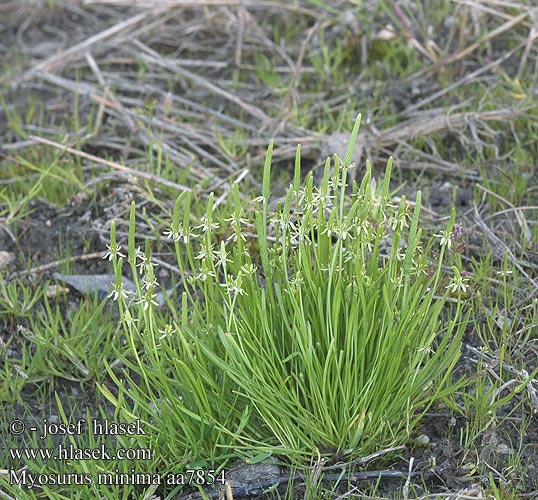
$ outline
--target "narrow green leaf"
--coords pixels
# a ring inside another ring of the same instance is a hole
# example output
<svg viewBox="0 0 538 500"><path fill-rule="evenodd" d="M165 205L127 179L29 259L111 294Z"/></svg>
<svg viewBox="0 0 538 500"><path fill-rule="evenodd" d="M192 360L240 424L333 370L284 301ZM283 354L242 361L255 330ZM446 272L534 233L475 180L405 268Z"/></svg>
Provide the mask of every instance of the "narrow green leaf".
<svg viewBox="0 0 538 500"><path fill-rule="evenodd" d="M293 191L296 192L298 191L300 187L301 169L301 144L298 144L296 151L295 160L294 178L293 187Z"/></svg>
<svg viewBox="0 0 538 500"><path fill-rule="evenodd" d="M384 202L388 199L388 195L390 186L390 181L392 169L393 161L393 157L391 156L388 160L385 172L384 180L383 181L382 194L383 202Z"/></svg>
<svg viewBox="0 0 538 500"><path fill-rule="evenodd" d="M267 452L262 452L256 455L251 458L245 459L245 462L249 464L256 464L260 463L264 461L268 458L272 456L272 452L270 451L265 451Z"/></svg>
<svg viewBox="0 0 538 500"><path fill-rule="evenodd" d="M421 191L418 191L416 197L415 206L414 210L409 234L407 250L404 258L403 269L404 274L407 280L410 274L412 261L417 244L417 235L419 219L421 207Z"/></svg>
<svg viewBox="0 0 538 500"><path fill-rule="evenodd" d="M270 194L270 178L272 157L273 147L273 140L271 140L268 147L265 159L263 175L262 191L262 195L264 199L264 203L268 202Z"/></svg>
<svg viewBox="0 0 538 500"><path fill-rule="evenodd" d="M353 155L360 127L361 120L361 116L360 112L357 116L351 135L346 152L344 159L344 166L349 167L352 161Z"/></svg>

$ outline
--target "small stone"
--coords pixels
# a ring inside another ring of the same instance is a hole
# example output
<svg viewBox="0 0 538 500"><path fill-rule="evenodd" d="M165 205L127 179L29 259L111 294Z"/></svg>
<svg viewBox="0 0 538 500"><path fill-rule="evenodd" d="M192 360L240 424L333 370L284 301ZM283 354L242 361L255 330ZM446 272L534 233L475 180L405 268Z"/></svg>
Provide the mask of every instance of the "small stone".
<svg viewBox="0 0 538 500"><path fill-rule="evenodd" d="M12 253L4 251L0 251L0 269L4 268L5 267L14 260L15 257Z"/></svg>
<svg viewBox="0 0 538 500"><path fill-rule="evenodd" d="M46 296L49 298L55 298L69 293L69 289L60 285L49 285L46 292Z"/></svg>
<svg viewBox="0 0 538 500"><path fill-rule="evenodd" d="M282 472L278 464L268 461L264 463L251 464L245 463L240 465L229 471L226 475L226 477L231 486L237 487L255 483L259 483L274 479L276 480L281 476Z"/></svg>
<svg viewBox="0 0 538 500"><path fill-rule="evenodd" d="M429 444L430 440L430 439L427 435L423 434L419 436L418 436L416 440L418 443L426 445L427 444Z"/></svg>
<svg viewBox="0 0 538 500"><path fill-rule="evenodd" d="M515 451L505 444L502 443L497 446L496 450L499 455L504 455L513 454L514 452Z"/></svg>

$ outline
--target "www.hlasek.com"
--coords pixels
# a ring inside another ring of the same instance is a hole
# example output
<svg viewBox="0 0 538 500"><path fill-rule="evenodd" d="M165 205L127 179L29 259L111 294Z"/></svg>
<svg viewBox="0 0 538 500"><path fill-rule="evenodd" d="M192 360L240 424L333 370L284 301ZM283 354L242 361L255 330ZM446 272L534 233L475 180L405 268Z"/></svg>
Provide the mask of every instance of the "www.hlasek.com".
<svg viewBox="0 0 538 500"><path fill-rule="evenodd" d="M54 448L31 448L9 449L11 460L41 460L45 461L54 460L151 460L154 455L153 450L146 448L121 448L112 453L103 443L95 449L78 448L71 444L67 445L61 444Z"/></svg>

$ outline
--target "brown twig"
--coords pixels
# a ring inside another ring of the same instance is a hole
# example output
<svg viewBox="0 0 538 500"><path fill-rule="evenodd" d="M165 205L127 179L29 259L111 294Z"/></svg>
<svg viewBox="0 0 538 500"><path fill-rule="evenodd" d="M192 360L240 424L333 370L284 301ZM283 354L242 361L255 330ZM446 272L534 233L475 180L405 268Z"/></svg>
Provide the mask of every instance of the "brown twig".
<svg viewBox="0 0 538 500"><path fill-rule="evenodd" d="M101 251L76 256L68 257L64 259L58 260L29 269L18 272L10 276L10 279L16 276L25 275L30 275L44 272L58 267L64 264L72 262L92 260L102 258L105 252Z"/></svg>

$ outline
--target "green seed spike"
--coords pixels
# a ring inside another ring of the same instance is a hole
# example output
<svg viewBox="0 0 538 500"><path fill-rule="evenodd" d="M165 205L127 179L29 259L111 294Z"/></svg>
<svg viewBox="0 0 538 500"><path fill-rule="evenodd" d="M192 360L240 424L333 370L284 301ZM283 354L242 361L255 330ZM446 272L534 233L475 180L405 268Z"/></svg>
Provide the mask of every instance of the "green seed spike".
<svg viewBox="0 0 538 500"><path fill-rule="evenodd" d="M129 223L128 242L128 260L133 276L133 280L138 290L139 288L139 282L138 275L136 267L136 251L135 246L136 224L136 206L135 201L132 201L130 211Z"/></svg>
<svg viewBox="0 0 538 500"><path fill-rule="evenodd" d="M186 192L184 190L177 198L174 207L172 219L172 226L174 230L178 230L179 225L180 221L181 209L181 205L185 196Z"/></svg>
<svg viewBox="0 0 538 500"><path fill-rule="evenodd" d="M268 245L267 242L266 227L261 216L259 212L256 212L255 217L256 226L257 230L260 255L262 262L262 266L267 279L269 278L271 271L269 263Z"/></svg>
<svg viewBox="0 0 538 500"><path fill-rule="evenodd" d="M209 224L212 220L213 209L214 205L214 192L211 192L209 195L208 201L206 209L206 218Z"/></svg>
<svg viewBox="0 0 538 500"><path fill-rule="evenodd" d="M325 163L324 172L322 180L321 187L323 193L327 193L328 191L329 180L331 172L331 161L330 157L328 157Z"/></svg>
<svg viewBox="0 0 538 500"><path fill-rule="evenodd" d="M296 192L298 191L300 187L301 167L301 144L298 144L296 151L295 160L294 180L293 183L293 191Z"/></svg>
<svg viewBox="0 0 538 500"><path fill-rule="evenodd" d="M412 260L417 244L417 232L420 212L421 206L421 191L418 191L416 196L415 207L413 215L409 234L409 238L407 250L404 258L403 269L406 278L408 280L412 262Z"/></svg>
<svg viewBox="0 0 538 500"><path fill-rule="evenodd" d="M114 262L114 266L115 282L116 290L120 290L121 289L122 281L122 271L123 259L119 258Z"/></svg>
<svg viewBox="0 0 538 500"><path fill-rule="evenodd" d="M264 204L268 202L269 197L270 193L270 175L272 158L273 146L274 142L275 141L271 140L268 147L265 160L264 167L263 175L262 194L264 198Z"/></svg>
<svg viewBox="0 0 538 500"><path fill-rule="evenodd" d="M113 219L111 223L110 236L110 247L111 249L116 248L116 233L115 222Z"/></svg>
<svg viewBox="0 0 538 500"><path fill-rule="evenodd" d="M136 261L135 252L135 244L136 222L136 206L135 201L132 201L130 211L129 225L128 244L128 259L129 263L133 269L133 271L136 275L135 259Z"/></svg>
<svg viewBox="0 0 538 500"><path fill-rule="evenodd" d="M182 299L181 318L181 325L182 329L186 328L188 324L188 300L187 293L183 291L182 295Z"/></svg>
<svg viewBox="0 0 538 500"><path fill-rule="evenodd" d="M371 165L369 160L367 158L366 163L365 173L361 183L359 192L365 197L365 202L368 203L371 197Z"/></svg>
<svg viewBox="0 0 538 500"><path fill-rule="evenodd" d="M391 170L392 172L393 157L391 156L388 160L385 172L382 189L382 198L384 204L387 201L390 184Z"/></svg>
<svg viewBox="0 0 538 500"><path fill-rule="evenodd" d="M265 160L263 173L262 194L263 199L262 204L262 217L260 220L258 214L256 214L256 222L259 239L262 262L265 272L269 274L268 264L267 241L267 226L268 208L270 192L270 176L273 146L274 142L271 140L268 147Z"/></svg>
<svg viewBox="0 0 538 500"><path fill-rule="evenodd" d="M190 207L191 197L191 193L190 191L186 193L185 206L183 216L183 227L185 231L187 231L189 227L190 223Z"/></svg>
<svg viewBox="0 0 538 500"><path fill-rule="evenodd" d="M357 116L351 135L348 145L344 160L344 166L349 167L351 163L357 139L361 121L361 116L360 112Z"/></svg>

